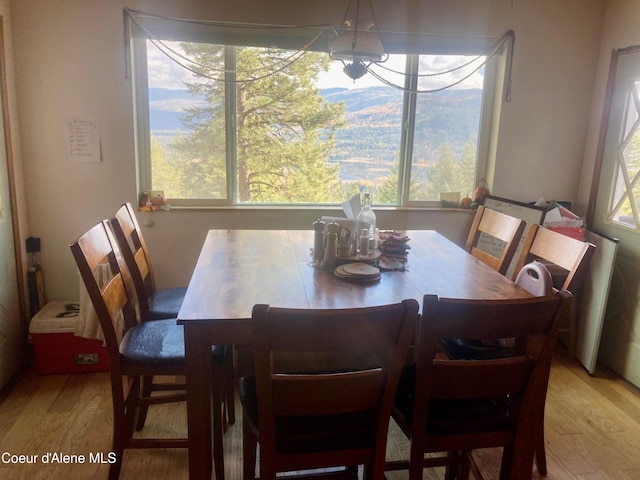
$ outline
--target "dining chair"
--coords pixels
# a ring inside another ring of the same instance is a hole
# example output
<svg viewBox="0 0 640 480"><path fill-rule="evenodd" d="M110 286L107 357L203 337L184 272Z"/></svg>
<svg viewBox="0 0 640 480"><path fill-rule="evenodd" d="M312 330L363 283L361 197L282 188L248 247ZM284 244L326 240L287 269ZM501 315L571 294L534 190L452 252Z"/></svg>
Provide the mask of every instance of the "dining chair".
<svg viewBox="0 0 640 480"><path fill-rule="evenodd" d="M532 261L541 261L546 266L551 269L560 277L564 277L564 282L557 288L571 292L574 296L578 296L589 271L589 265L595 251L595 247L592 243L581 241L537 225L531 225L524 242L520 256L517 262L514 275L518 278ZM568 335L568 349L572 354L576 352L577 319L576 305L574 303L565 323L559 327L559 333ZM541 422L540 427L539 442L536 452L536 463L539 473L546 476L547 470L544 437L544 426Z"/></svg>
<svg viewBox="0 0 640 480"><path fill-rule="evenodd" d="M477 210L465 244L465 250L495 270L504 275L507 271L515 254L526 225L525 221L485 207L481 205ZM482 243L484 239L488 240L490 248L482 248ZM495 241L503 242L498 244L500 248L495 249L493 245Z"/></svg>
<svg viewBox="0 0 640 480"><path fill-rule="evenodd" d="M547 266L556 270L565 280L559 288L571 292L574 296L579 294L579 289L586 277L590 260L595 251L595 245L577 240L534 224L530 226L514 273L516 283L538 296L543 295L554 290L552 276ZM486 340L444 339L440 342L449 357L471 359L505 358L514 354L510 344L504 345L502 340ZM537 469L541 475L547 475L546 452L544 438L544 424L542 420L538 426L539 430L535 458ZM559 327L559 333L567 332L569 336L569 351L575 351L576 313L574 303L565 319L565 323ZM546 394L540 407L544 416Z"/></svg>
<svg viewBox="0 0 640 480"><path fill-rule="evenodd" d="M144 438L134 435L135 429L141 429L143 425L136 424L136 417L141 409L153 405L186 400L185 385L180 383L164 383L162 389L164 393L152 395L142 391L140 379L144 376L183 376L185 356L183 327L171 319L142 322L135 311L135 295L127 289L129 274L108 222L104 220L96 225L71 244L70 248L102 328L108 354L111 383L113 414L113 433L112 450L115 454L115 462L110 467L109 476L111 480L118 479L122 465L124 449L153 448L188 448L188 438ZM212 350L212 410L214 430L214 457L217 480L224 480L223 445L222 390L219 386L224 385L226 346L214 346ZM107 262L110 267L112 278L100 288L93 273Z"/></svg>
<svg viewBox="0 0 640 480"><path fill-rule="evenodd" d="M118 209L111 221L112 227L128 268L129 268L134 285L140 300L140 305L142 318L150 320L177 317L186 292L186 287L181 287L162 289L156 289L155 277L150 256L133 208L128 201Z"/></svg>
<svg viewBox="0 0 640 480"><path fill-rule="evenodd" d="M441 345L449 357L468 360L506 358L514 355L514 339L510 338L500 339L471 340L465 339L440 339ZM529 291L533 295L538 297L554 293L553 280L551 274L545 265L534 260L520 269L516 276L515 283ZM543 475L547 474L545 445L544 438L544 412L546 400L546 392L541 398L542 402L538 405L542 413L536 445L535 461L539 472ZM550 372L550 364L547 376Z"/></svg>
<svg viewBox="0 0 640 480"><path fill-rule="evenodd" d="M364 479L383 480L387 434L394 394L418 317L418 303L414 300L405 300L398 304L352 309L289 309L258 305L253 307L252 318L255 375L242 377L240 381L240 396L243 407L243 479L252 480L255 474L257 444L260 444L259 476L260 480L273 480L278 472L299 472L305 470L345 467L348 478L356 478L357 466L364 465Z"/></svg>
<svg viewBox="0 0 640 480"><path fill-rule="evenodd" d="M531 225L524 241L522 250L517 262L514 276L517 276L525 265L533 261L540 261L551 271L553 276L565 279L561 285L556 285L558 289L570 291L574 296L579 296L581 288L588 274L590 261L595 251L595 244L578 240L538 225ZM575 350L577 330L577 316L575 309L568 318L567 325L560 326L560 334L568 335L567 341L569 352L574 354Z"/></svg>
<svg viewBox="0 0 640 480"><path fill-rule="evenodd" d="M539 407L542 395L546 395L547 371L560 322L568 313L572 298L570 292L562 291L550 296L499 300L471 300L442 298L425 294L421 321L416 342L415 363L406 367L400 380L392 413L394 420L411 441L410 459L387 462L387 471L409 469L409 480L421 480L424 468L447 466L447 478L468 478L470 469L476 478L484 478L472 455L473 449L503 447L500 476L502 480L531 479L537 428L542 413ZM453 359L442 356L437 346L441 338L512 338L516 339L514 356L507 358L480 360ZM425 458L425 453L445 453Z"/></svg>
<svg viewBox="0 0 640 480"><path fill-rule="evenodd" d="M186 292L186 288L155 289L155 279L149 253L133 208L128 202L121 206L110 220L110 224L129 272L138 301L138 307L143 321L173 318L177 317ZM235 387L233 357L232 347L228 347L225 365L226 366L224 404L229 424L235 424ZM147 394L155 388L152 377L144 377L143 382L143 389ZM144 423L147 410L143 408L139 417L140 425Z"/></svg>

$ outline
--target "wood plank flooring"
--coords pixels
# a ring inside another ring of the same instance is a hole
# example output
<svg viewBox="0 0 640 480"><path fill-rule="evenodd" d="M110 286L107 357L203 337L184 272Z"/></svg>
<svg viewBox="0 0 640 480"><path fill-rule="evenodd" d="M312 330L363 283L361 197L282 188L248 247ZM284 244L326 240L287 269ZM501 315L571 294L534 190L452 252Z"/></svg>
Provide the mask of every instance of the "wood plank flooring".
<svg viewBox="0 0 640 480"><path fill-rule="evenodd" d="M48 480L107 479L108 464L100 462L100 454L106 462L111 443L111 407L109 378L107 373L42 376L29 370L8 393L0 396L0 479L44 479ZM545 421L549 480L573 479L580 480L640 480L640 391L607 370L601 368L592 377L575 361L569 359L559 348L552 369ZM187 450L167 450L135 450L125 452L121 479L157 479L188 480ZM186 413L184 404L155 407L150 410L144 432L149 435L181 436L186 434ZM237 422L225 434L226 475L228 480L241 480L241 409L237 405ZM476 451L476 457L488 479L496 479L499 466L499 450ZM409 444L393 424L388 439L388 458L401 458L407 455ZM443 471L425 469L424 480L442 479ZM387 475L388 480L407 480L407 472L392 472ZM534 470L533 479L543 478Z"/></svg>

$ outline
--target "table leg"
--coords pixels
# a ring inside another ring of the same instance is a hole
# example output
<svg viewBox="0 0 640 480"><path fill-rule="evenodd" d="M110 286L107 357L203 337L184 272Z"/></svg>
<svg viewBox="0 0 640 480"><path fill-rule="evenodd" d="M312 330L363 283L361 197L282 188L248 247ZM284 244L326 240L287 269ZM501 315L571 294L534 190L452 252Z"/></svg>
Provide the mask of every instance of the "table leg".
<svg viewBox="0 0 640 480"><path fill-rule="evenodd" d="M206 327L199 325L185 325L185 371L187 390L188 449L189 469L189 480L210 480L212 469L211 404L211 345Z"/></svg>

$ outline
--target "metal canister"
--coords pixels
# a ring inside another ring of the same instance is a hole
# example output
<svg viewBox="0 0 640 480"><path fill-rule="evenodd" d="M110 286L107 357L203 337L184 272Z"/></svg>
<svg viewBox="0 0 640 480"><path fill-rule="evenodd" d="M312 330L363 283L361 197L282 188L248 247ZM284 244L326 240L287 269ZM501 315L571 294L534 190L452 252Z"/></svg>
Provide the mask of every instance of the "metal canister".
<svg viewBox="0 0 640 480"><path fill-rule="evenodd" d="M314 241L313 258L315 262L322 262L324 258L324 234L325 224L322 220L318 220L313 223L314 235Z"/></svg>

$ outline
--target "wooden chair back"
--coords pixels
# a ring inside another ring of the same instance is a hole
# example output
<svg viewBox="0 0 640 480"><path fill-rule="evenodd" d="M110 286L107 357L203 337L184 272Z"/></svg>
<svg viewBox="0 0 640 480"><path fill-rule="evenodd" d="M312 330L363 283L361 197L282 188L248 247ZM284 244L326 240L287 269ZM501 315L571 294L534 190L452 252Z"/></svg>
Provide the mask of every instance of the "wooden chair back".
<svg viewBox="0 0 640 480"><path fill-rule="evenodd" d="M479 206L475 216L466 242L465 249L474 256L495 270L504 275L507 271L514 256L526 225L525 221L485 207ZM499 257L494 256L492 253L478 247L478 243L482 234L487 235L506 243Z"/></svg>
<svg viewBox="0 0 640 480"><path fill-rule="evenodd" d="M119 370L120 359L118 347L127 331L139 322L135 312L135 300L131 300L131 292L127 292L127 285L130 280L129 275L114 237L106 221L102 221L94 226L70 246L71 250L103 331L111 368ZM94 274L99 268L103 268L107 263L111 274L111 279L100 288Z"/></svg>
<svg viewBox="0 0 640 480"><path fill-rule="evenodd" d="M518 274L525 265L535 260L540 260L548 262L566 271L566 278L560 289L570 291L574 296L584 280L588 271L588 265L595 251L595 245L581 241L537 225L531 225L524 242L514 275Z"/></svg>
<svg viewBox="0 0 640 480"><path fill-rule="evenodd" d="M406 388L414 389L409 415L397 400L393 415L399 425L411 440L411 456L409 462L392 463L388 467L389 471L409 467L411 480L421 480L424 467L459 462L460 458L443 458L424 460L424 453L465 451L463 467L477 470L469 451L480 448L504 446L500 478L530 478L539 416L541 396L546 395L547 377L545 367L551 363L551 354L560 320L567 314L572 295L564 291L548 296L514 300L466 300L439 298L430 294L424 297L423 313L418 336L415 369L412 385L398 387L400 393ZM470 340L480 338L501 338L516 337L516 353L513 357L487 360L461 360L441 358L436 347L441 339L458 338ZM498 416L485 418L487 405L502 405L503 412ZM535 338L536 342L520 341Z"/></svg>
<svg viewBox="0 0 640 480"><path fill-rule="evenodd" d="M148 250L132 206L127 202L120 207L116 212L110 223L130 274L139 303L141 319L150 319L150 300L156 289L154 274Z"/></svg>
<svg viewBox="0 0 640 480"><path fill-rule="evenodd" d="M305 310L276 308L257 304L253 310L253 342L258 414L260 453L260 479L275 479L275 472L365 464L371 479L383 480L387 432L394 394L418 318L418 303L414 300L406 300L399 304L357 309L325 310Z"/></svg>

